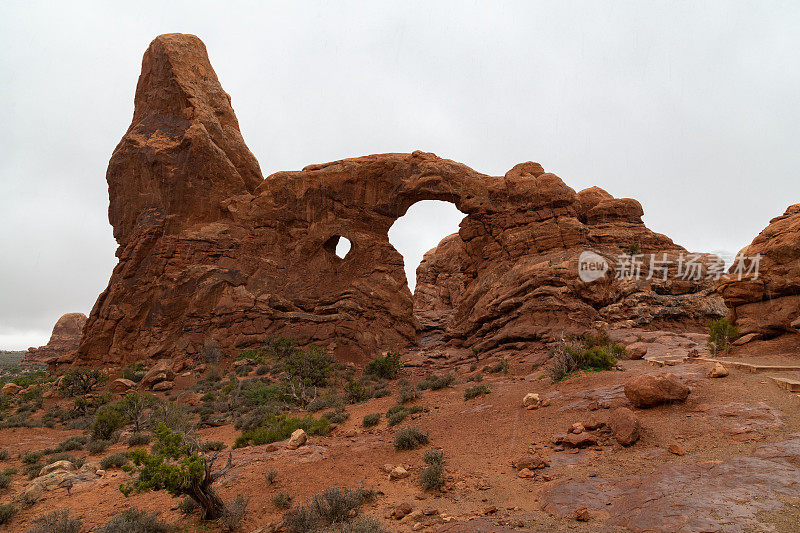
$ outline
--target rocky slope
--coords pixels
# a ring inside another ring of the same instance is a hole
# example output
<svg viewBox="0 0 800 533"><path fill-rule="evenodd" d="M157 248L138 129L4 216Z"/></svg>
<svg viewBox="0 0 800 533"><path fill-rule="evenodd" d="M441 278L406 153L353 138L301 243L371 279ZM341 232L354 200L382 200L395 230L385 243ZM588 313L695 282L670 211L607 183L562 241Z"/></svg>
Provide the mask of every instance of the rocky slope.
<svg viewBox="0 0 800 533"><path fill-rule="evenodd" d="M800 330L800 203L789 207L783 215L774 219L739 255L750 258L761 255L757 280L748 275L739 280L739 270L746 274L751 265L751 261L738 261L731 267L729 275L720 284L719 290L731 311L730 315L744 336L751 333L767 338L787 334L797 334Z"/></svg>
<svg viewBox="0 0 800 533"><path fill-rule="evenodd" d="M25 354L21 364L46 364L75 352L79 345L87 318L83 313L68 313L59 318L54 327L50 338L47 344L37 348L31 346Z"/></svg>
<svg viewBox="0 0 800 533"><path fill-rule="evenodd" d="M401 256L388 241L388 229L415 201L435 199L452 202L467 215L456 238L442 251L441 268L422 277L452 277L451 295L439 303L442 293L422 289L417 314L426 330L431 319L446 326L446 335L464 345L484 349L556 336L565 330L584 330L597 320L645 322L660 320L694 321L718 312L721 306L708 293L706 284L613 282L611 275L590 285L576 280L577 259L581 250L591 247L611 260L632 244L645 253L679 254L685 250L643 226L641 206L633 199L615 199L598 188L577 193L535 162L521 163L501 177L492 177L429 153L374 155L309 166L297 172L279 172L262 180L258 164L243 141L234 112L208 60L204 45L194 36L173 34L156 37L144 56L132 124L113 153L107 173L110 198L109 216L117 240L119 263L91 313L78 354L83 363L114 363L160 357L198 356L210 340L230 355L278 334L332 348L340 358L358 361L382 349L401 349L417 343L413 298L406 283ZM344 260L335 255L336 243L343 236L353 244ZM438 308L454 309L451 319L430 315Z"/></svg>

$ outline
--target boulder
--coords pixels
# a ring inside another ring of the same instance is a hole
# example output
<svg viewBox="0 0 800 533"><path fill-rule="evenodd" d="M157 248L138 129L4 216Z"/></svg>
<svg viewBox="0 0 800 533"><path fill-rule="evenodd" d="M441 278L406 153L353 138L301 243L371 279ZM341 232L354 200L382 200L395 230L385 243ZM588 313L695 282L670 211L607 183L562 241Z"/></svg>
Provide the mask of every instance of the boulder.
<svg viewBox="0 0 800 533"><path fill-rule="evenodd" d="M518 470L526 469L533 470L544 468L550 466L550 462L537 453L531 453L517 458L513 461L512 465Z"/></svg>
<svg viewBox="0 0 800 533"><path fill-rule="evenodd" d="M711 378L719 378L728 376L729 372L721 363L717 362L712 368L709 372L708 376Z"/></svg>
<svg viewBox="0 0 800 533"><path fill-rule="evenodd" d="M612 434L618 443L623 446L629 446L635 443L640 437L640 422L634 413L629 409L624 407L620 407L611 412L609 419Z"/></svg>
<svg viewBox="0 0 800 533"><path fill-rule="evenodd" d="M157 392L162 391L166 391L172 389L174 385L174 381L160 381L152 386L152 390Z"/></svg>
<svg viewBox="0 0 800 533"><path fill-rule="evenodd" d="M2 392L3 394L12 396L17 394L24 388L20 386L13 383L6 383L2 388Z"/></svg>
<svg viewBox="0 0 800 533"><path fill-rule="evenodd" d="M535 393L529 393L524 396L522 404L525 408L530 410L538 408L540 406L541 402L539 395Z"/></svg>
<svg viewBox="0 0 800 533"><path fill-rule="evenodd" d="M748 343L761 338L761 335L758 333L748 333L750 334L743 335L738 338L732 342L732 346L741 346Z"/></svg>
<svg viewBox="0 0 800 533"><path fill-rule="evenodd" d="M307 440L307 436L306 432L302 429L296 429L291 435L287 443L286 447L289 449L296 449L301 446L305 444Z"/></svg>
<svg viewBox="0 0 800 533"><path fill-rule="evenodd" d="M69 472L76 471L77 467L71 462L66 460L60 460L44 466L39 473L39 477L44 476L53 472L58 471L65 471Z"/></svg>
<svg viewBox="0 0 800 533"><path fill-rule="evenodd" d="M647 353L648 349L648 345L643 342L634 342L626 347L627 354L629 359L642 359Z"/></svg>
<svg viewBox="0 0 800 533"><path fill-rule="evenodd" d="M156 384L165 381L170 381L174 380L175 374L171 367L171 361L163 359L157 362L145 375L140 382L141 387L152 388Z"/></svg>
<svg viewBox="0 0 800 533"><path fill-rule="evenodd" d="M627 381L624 386L624 392L629 401L636 407L647 408L667 403L683 401L689 396L690 389L685 385L672 373L653 373L640 375Z"/></svg>
<svg viewBox="0 0 800 533"><path fill-rule="evenodd" d="M127 392L127 391L136 387L136 383L131 380L123 378L118 378L111 382L109 388L112 392L120 394Z"/></svg>
<svg viewBox="0 0 800 533"><path fill-rule="evenodd" d="M400 479L404 479L410 475L408 471L402 466L396 466L390 471L389 475L389 479L393 481Z"/></svg>
<svg viewBox="0 0 800 533"><path fill-rule="evenodd" d="M396 506L393 510L391 514L394 519L399 520L403 518L412 512L412 506L405 502Z"/></svg>

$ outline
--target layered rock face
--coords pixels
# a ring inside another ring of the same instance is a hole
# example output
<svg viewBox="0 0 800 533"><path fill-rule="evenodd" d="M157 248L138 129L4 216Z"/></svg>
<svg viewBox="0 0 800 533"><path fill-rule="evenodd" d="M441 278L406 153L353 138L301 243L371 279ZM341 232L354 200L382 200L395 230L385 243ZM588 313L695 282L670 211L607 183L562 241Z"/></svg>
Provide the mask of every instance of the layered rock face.
<svg viewBox="0 0 800 533"><path fill-rule="evenodd" d="M774 219L752 242L740 252L739 256L746 258L760 257L757 280L751 275L739 280L739 271L747 272L753 264L751 259L735 262L728 275L719 285L719 291L731 311L730 316L743 334L754 333L768 338L783 334L800 332L800 203L789 207L783 215Z"/></svg>
<svg viewBox="0 0 800 533"><path fill-rule="evenodd" d="M615 198L597 186L576 193L555 176L546 173L535 163L517 165L503 177L512 205L491 218L492 222L484 227L489 236L479 249L470 247L474 217L466 217L459 233L443 240L439 246L426 254L418 269L414 313L424 341L437 339L489 349L504 347L521 349L530 341L552 342L565 334L581 334L596 325L603 327L699 327L710 318L723 316L726 311L721 299L713 295L713 268L722 265L718 257L706 254L690 254L665 236L647 229L641 219L644 211L636 200ZM606 275L588 283L578 277L580 255L589 249L609 264ZM701 277L687 275L686 263L693 257Z"/></svg>
<svg viewBox="0 0 800 533"><path fill-rule="evenodd" d="M536 163L522 163L501 177L492 177L429 153L375 155L309 166L300 171L279 172L262 180L257 162L244 144L229 99L220 86L201 42L194 36L174 34L157 37L146 52L137 90L133 123L114 152L107 173L111 201L109 215L117 241L119 262L90 315L78 354L83 362L123 362L148 358L198 356L204 343L212 340L228 355L263 342L269 336L283 335L332 348L340 358L354 360L372 357L381 349L403 349L417 344L416 316L428 342L439 339L489 348L537 339L569 329L584 331L595 320L693 320L718 311L705 282L693 284L616 281L609 276L589 284L577 280L577 259L582 249L592 248L613 260L622 247L637 244L643 253L682 253L683 249L641 224L642 207L632 199L615 199L598 188L577 193ZM405 279L402 256L389 244L388 229L413 203L423 200L448 200L466 214L458 234L450 237L422 265L416 306ZM334 250L341 236L353 244L347 256L339 259Z"/></svg>
<svg viewBox="0 0 800 533"><path fill-rule="evenodd" d="M32 347L28 349L21 364L47 364L75 352L79 345L87 318L83 313L68 313L59 318L54 327L47 345L36 348Z"/></svg>

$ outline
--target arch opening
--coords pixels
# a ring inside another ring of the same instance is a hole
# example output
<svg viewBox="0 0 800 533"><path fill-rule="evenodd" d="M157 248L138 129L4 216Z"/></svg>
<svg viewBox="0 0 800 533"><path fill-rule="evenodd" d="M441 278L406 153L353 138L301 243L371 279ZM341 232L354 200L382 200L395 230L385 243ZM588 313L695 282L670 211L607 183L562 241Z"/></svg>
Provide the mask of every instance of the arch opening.
<svg viewBox="0 0 800 533"><path fill-rule="evenodd" d="M345 259L351 250L352 248L352 244L350 240L345 237L338 235L334 235L327 240L323 245L324 249L338 257L340 259Z"/></svg>
<svg viewBox="0 0 800 533"><path fill-rule="evenodd" d="M409 207L405 214L394 222L388 232L389 240L394 247L403 257L405 274L410 291L414 294L416 287L416 271L423 258L424 254L438 245L445 237L458 232L460 223L467 214L458 210L454 204L446 201L436 200L422 200Z"/></svg>

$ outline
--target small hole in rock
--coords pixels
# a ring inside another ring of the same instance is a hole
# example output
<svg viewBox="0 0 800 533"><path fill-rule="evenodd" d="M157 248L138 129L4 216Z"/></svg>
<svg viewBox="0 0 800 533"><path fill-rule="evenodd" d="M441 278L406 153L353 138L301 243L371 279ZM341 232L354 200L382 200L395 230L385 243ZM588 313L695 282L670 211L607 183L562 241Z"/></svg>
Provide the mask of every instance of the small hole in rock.
<svg viewBox="0 0 800 533"><path fill-rule="evenodd" d="M324 247L327 250L333 253L340 258L344 259L350 251L352 246L350 241L346 238L341 236L336 235L331 237L325 242Z"/></svg>

